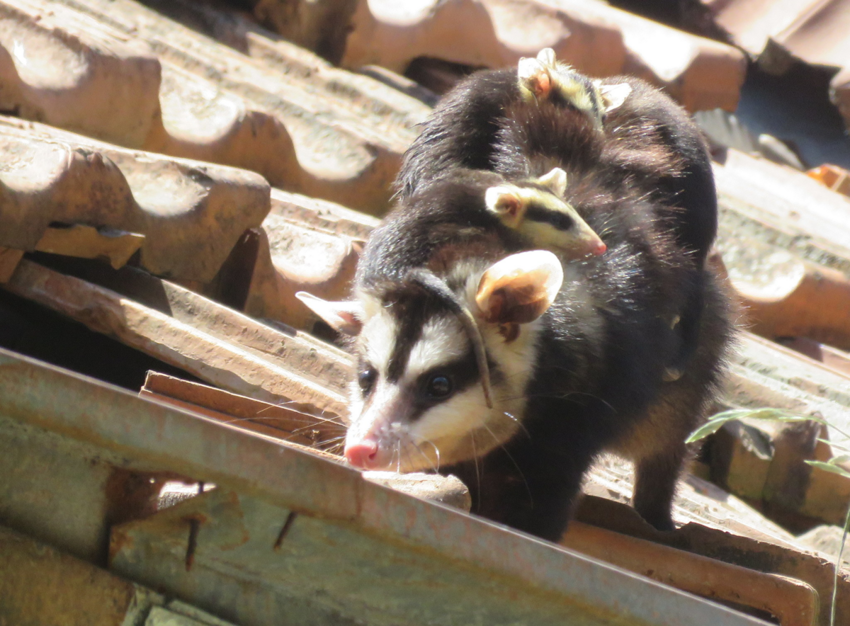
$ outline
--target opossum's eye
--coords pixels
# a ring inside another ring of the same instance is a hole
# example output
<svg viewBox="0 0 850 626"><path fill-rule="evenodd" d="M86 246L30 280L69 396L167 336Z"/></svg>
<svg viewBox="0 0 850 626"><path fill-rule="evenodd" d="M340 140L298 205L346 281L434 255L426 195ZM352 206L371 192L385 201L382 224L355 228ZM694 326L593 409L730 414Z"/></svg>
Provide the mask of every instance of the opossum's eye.
<svg viewBox="0 0 850 626"><path fill-rule="evenodd" d="M446 375L438 374L429 378L426 384L425 391L428 396L435 399L441 399L449 396L454 389L454 385L452 379Z"/></svg>
<svg viewBox="0 0 850 626"><path fill-rule="evenodd" d="M371 366L363 370L358 375L358 383L364 396L368 395L371 391L377 376L377 371Z"/></svg>

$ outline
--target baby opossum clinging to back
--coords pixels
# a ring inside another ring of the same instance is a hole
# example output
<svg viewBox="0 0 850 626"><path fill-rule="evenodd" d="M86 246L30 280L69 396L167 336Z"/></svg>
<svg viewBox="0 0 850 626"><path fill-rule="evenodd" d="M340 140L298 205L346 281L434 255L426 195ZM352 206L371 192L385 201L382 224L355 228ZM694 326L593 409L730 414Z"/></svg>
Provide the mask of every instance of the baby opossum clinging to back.
<svg viewBox="0 0 850 626"><path fill-rule="evenodd" d="M656 125L643 120L611 129L604 114L601 130L585 110L573 110L557 99L521 96L516 69L476 73L443 101L408 154L400 179L401 203L372 234L359 263L352 302L326 302L305 294L302 299L332 326L352 336L358 372L352 386L345 456L355 467L407 471L430 469L459 475L471 489L476 513L550 540L560 538L585 471L599 452L612 449L636 461L635 508L657 528L671 528L670 504L686 450L683 440L699 420L716 387L731 330L727 300L676 224L669 224L669 195L658 187L692 164ZM551 220L547 217L530 229L506 220L497 208L500 189L534 189L533 198L545 198L543 214L568 207L608 244L606 254L572 254L577 250L539 242ZM670 325L687 307L696 292L701 306L689 353L675 380L664 380L672 362L679 363L681 337ZM546 184L554 167L564 171L568 185ZM684 222L694 221L691 207L686 207Z"/></svg>

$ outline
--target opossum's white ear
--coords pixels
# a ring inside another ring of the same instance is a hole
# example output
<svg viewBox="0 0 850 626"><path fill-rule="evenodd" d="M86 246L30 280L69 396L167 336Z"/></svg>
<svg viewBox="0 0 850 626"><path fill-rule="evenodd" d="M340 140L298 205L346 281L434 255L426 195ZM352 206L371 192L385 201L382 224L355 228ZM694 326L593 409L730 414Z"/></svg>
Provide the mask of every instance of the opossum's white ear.
<svg viewBox="0 0 850 626"><path fill-rule="evenodd" d="M557 63L555 51L551 48L545 48L541 49L537 56L537 60L544 65L554 66Z"/></svg>
<svg viewBox="0 0 850 626"><path fill-rule="evenodd" d="M495 213L510 225L515 226L521 222L524 216L527 206L526 202L519 192L519 189L510 185L500 185L494 187L488 188L485 193L485 204L487 209Z"/></svg>
<svg viewBox="0 0 850 626"><path fill-rule="evenodd" d="M338 332L349 335L358 335L362 327L363 310L361 304L356 301L327 301L302 291L295 294L298 299Z"/></svg>
<svg viewBox="0 0 850 626"><path fill-rule="evenodd" d="M546 187L554 194L560 198L563 198L565 194L567 186L567 174L563 169L556 167L546 174L537 179L537 183Z"/></svg>
<svg viewBox="0 0 850 626"><path fill-rule="evenodd" d="M622 105L630 94L632 90L631 86L626 83L611 85L598 85L602 97L604 108L604 112L607 113L614 110Z"/></svg>
<svg viewBox="0 0 850 626"><path fill-rule="evenodd" d="M502 324L522 324L531 322L539 317L551 306L563 282L563 271L560 261L553 253L543 250L535 250L512 255L496 263L486 270L480 279L475 301L482 315L487 322Z"/></svg>

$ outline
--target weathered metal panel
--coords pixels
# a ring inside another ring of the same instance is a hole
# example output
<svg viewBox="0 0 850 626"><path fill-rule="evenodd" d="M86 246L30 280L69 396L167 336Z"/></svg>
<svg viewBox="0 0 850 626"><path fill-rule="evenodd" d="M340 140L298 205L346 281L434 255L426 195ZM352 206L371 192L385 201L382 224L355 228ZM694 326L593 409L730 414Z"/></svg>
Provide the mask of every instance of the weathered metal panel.
<svg viewBox="0 0 850 626"><path fill-rule="evenodd" d="M141 521L129 522L116 528L111 548L114 570L244 626L271 623L314 624L520 624L670 624L699 623L734 626L762 622L569 551L444 507L422 501L367 482L355 471L305 452L229 429L195 415L169 408L0 350L0 416L8 422L35 426L67 439L91 444L126 471L172 472L219 485L220 490L186 502ZM74 511L67 495L47 484L42 491L58 512ZM1 493L10 493L9 477L0 474ZM46 455L37 447L29 446L30 455Z"/></svg>
<svg viewBox="0 0 850 626"><path fill-rule="evenodd" d="M105 557L108 541L106 488L112 469L110 462L118 459L89 444L64 437L20 421L9 419L3 411L0 420L0 523L36 538L86 560L96 562ZM5 396L15 392L6 385L4 371L0 368L0 395Z"/></svg>
<svg viewBox="0 0 850 626"><path fill-rule="evenodd" d="M0 526L0 624L11 626L136 626L146 603L146 591L109 573Z"/></svg>

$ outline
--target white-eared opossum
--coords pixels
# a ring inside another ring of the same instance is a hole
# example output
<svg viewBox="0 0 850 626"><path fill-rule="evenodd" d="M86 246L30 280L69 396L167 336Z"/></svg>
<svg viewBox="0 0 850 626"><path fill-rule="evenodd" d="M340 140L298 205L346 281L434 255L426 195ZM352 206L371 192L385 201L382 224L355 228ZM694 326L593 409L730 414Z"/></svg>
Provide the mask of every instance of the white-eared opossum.
<svg viewBox="0 0 850 626"><path fill-rule="evenodd" d="M636 461L635 508L657 528L671 528L670 507L675 484L687 451L683 440L700 419L716 388L731 330L727 299L670 217L671 194L661 187L666 180L678 181L690 161L656 123L641 117L608 126L628 101L604 117L601 131L588 116L552 98L525 99L519 95L517 71L477 73L446 97L405 159L399 205L372 234L360 260L351 302L327 302L305 295L303 300L337 330L352 335L358 371L352 386L345 456L357 468L412 470L431 469L458 474L470 486L476 513L555 541L565 528L585 470L600 451L614 450ZM506 223L487 201L488 190L540 178L555 167L567 172L566 203L607 243L607 253L570 260L535 248L536 235ZM667 373L681 351L681 336L670 327L695 295L701 303L687 356L673 381ZM683 222L697 221L686 208Z"/></svg>

